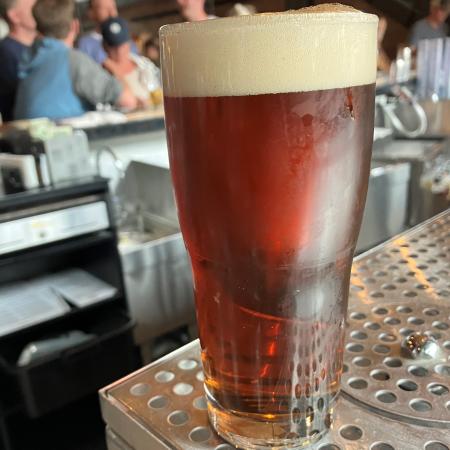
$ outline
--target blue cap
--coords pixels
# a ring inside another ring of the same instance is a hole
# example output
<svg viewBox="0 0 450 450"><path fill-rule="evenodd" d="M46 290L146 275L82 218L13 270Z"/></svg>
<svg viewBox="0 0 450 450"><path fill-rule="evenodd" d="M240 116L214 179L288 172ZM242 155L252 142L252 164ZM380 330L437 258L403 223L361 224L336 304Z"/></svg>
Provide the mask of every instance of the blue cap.
<svg viewBox="0 0 450 450"><path fill-rule="evenodd" d="M101 30L104 42L110 47L117 47L129 41L130 41L130 36L127 22L125 19L118 17L114 17L108 19L101 24Z"/></svg>

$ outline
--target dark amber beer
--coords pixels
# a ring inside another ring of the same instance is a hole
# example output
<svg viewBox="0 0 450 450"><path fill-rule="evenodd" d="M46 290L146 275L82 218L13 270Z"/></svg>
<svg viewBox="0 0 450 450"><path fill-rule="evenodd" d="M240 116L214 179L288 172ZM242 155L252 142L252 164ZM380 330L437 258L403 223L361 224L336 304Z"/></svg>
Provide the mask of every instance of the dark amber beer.
<svg viewBox="0 0 450 450"><path fill-rule="evenodd" d="M320 439L330 426L333 403L340 386L344 331L351 263L365 202L373 135L374 92L377 18L346 7L328 5L294 12L167 26L161 30L166 122L171 168L182 231L191 260L209 413L212 424L223 437L243 449L300 448Z"/></svg>

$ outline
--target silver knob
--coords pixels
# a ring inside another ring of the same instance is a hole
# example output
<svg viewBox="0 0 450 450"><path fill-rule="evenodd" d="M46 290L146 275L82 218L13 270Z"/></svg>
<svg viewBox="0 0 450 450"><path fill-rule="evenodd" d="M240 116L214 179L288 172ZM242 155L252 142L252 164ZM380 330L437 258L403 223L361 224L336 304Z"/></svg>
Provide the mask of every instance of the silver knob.
<svg viewBox="0 0 450 450"><path fill-rule="evenodd" d="M435 339L432 337L420 332L415 332L406 337L402 343L402 348L403 352L406 356L414 359L421 358L434 358L438 356L439 350L439 346Z"/></svg>

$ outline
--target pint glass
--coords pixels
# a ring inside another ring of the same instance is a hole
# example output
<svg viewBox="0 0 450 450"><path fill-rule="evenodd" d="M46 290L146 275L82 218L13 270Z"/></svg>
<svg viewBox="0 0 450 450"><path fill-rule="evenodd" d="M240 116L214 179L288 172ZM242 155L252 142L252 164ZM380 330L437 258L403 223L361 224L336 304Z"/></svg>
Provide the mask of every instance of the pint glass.
<svg viewBox="0 0 450 450"><path fill-rule="evenodd" d="M169 156L181 229L192 265L209 419L220 435L242 449L302 448L321 438L331 425L334 399L338 393L342 368L344 331L351 264L365 201L372 148L377 38L377 18L343 6L329 5L277 14L264 14L166 26L161 29L163 86Z"/></svg>

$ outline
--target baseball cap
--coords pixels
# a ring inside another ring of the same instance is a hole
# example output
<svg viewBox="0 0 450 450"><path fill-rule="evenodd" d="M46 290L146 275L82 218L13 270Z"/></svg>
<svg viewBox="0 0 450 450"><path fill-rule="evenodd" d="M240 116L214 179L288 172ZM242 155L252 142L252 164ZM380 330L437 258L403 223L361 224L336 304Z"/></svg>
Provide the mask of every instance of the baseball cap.
<svg viewBox="0 0 450 450"><path fill-rule="evenodd" d="M127 21L125 19L118 17L114 17L108 19L101 24L101 30L104 42L111 47L117 47L129 41L130 37Z"/></svg>

